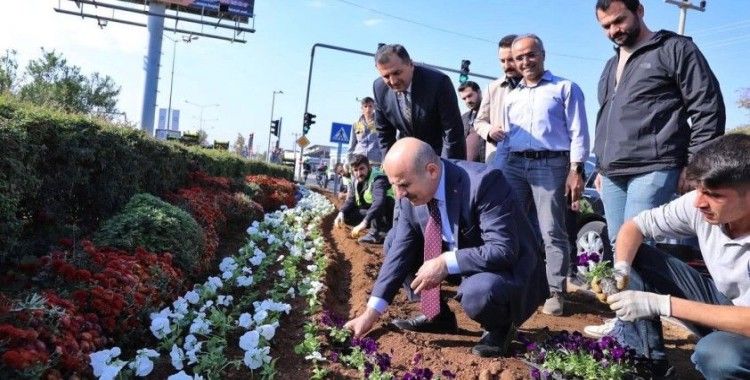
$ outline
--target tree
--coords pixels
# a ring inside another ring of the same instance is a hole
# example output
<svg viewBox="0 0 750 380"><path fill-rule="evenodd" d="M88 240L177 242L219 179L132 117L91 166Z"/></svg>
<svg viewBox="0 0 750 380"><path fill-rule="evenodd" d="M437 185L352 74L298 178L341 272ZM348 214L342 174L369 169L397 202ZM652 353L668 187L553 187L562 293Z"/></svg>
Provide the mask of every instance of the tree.
<svg viewBox="0 0 750 380"><path fill-rule="evenodd" d="M750 110L750 88L739 89L739 97L737 103L739 107ZM746 130L750 132L750 124L738 125L738 129Z"/></svg>
<svg viewBox="0 0 750 380"><path fill-rule="evenodd" d="M232 146L232 151L238 155L241 156L245 156L244 151L245 153L245 139L242 134L238 133L237 137L233 145Z"/></svg>
<svg viewBox="0 0 750 380"><path fill-rule="evenodd" d="M9 92L18 96L23 100L42 105L60 108L68 112L73 112L91 114L109 119L116 115L120 115L116 107L120 89L109 76L103 76L98 73L94 73L88 77L81 73L80 67L69 64L62 54L42 49L42 57L29 62L24 71L24 81L18 81L16 51L7 49L5 55L0 57L0 92Z"/></svg>
<svg viewBox="0 0 750 380"><path fill-rule="evenodd" d="M198 137L198 141L200 146L206 146L208 145L207 138L208 140L208 135L206 131L202 129L200 129L197 131Z"/></svg>
<svg viewBox="0 0 750 380"><path fill-rule="evenodd" d="M12 49L7 49L4 55L0 57L0 94L8 93L12 93L17 85L17 70L18 66L16 58L17 51Z"/></svg>

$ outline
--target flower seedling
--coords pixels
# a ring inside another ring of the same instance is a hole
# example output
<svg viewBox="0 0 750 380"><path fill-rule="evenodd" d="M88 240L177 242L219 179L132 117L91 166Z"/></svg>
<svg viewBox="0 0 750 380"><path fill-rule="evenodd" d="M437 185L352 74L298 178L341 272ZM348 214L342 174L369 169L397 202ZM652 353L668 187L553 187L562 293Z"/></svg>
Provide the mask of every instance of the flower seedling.
<svg viewBox="0 0 750 380"><path fill-rule="evenodd" d="M604 261L592 265L590 269L586 274L586 280L590 283L591 289L595 292L597 297L600 301L605 302L608 295L614 294L619 291L617 285L614 274L614 270L608 261Z"/></svg>

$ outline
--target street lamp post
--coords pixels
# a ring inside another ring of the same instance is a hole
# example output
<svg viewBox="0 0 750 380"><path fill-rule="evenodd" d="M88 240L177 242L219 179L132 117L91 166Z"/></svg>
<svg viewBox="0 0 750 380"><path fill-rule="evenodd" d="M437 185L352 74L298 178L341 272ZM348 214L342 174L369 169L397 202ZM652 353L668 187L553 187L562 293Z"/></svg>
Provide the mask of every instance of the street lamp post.
<svg viewBox="0 0 750 380"><path fill-rule="evenodd" d="M203 116L205 108L210 107L219 107L219 104L214 103L212 104L200 104L192 102L185 100L185 103L198 107L199 107L200 111L199 115L199 129L203 130L203 124L204 120Z"/></svg>
<svg viewBox="0 0 750 380"><path fill-rule="evenodd" d="M166 127L167 130L171 130L172 114L172 100L174 77L175 66L176 56L176 48L177 44L180 40L175 38L170 37L167 35L163 35L165 37L173 42L173 52L171 72L170 79L170 85L167 116ZM182 41L185 43L189 43L194 40L198 39L198 36L188 35L182 35Z"/></svg>
<svg viewBox="0 0 750 380"><path fill-rule="evenodd" d="M274 90L272 96L271 115L269 125L268 145L267 150L267 155L266 159L268 163L270 161L271 153L270 155L271 138L270 127L271 123L273 123L275 99L276 94L283 94L283 90Z"/></svg>

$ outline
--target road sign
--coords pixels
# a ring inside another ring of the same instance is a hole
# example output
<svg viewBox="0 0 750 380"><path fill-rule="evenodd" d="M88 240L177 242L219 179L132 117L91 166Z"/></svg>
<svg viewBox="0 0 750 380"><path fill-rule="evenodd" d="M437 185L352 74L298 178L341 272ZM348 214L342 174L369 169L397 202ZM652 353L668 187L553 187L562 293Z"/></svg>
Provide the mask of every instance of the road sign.
<svg viewBox="0 0 750 380"><path fill-rule="evenodd" d="M350 135L352 127L352 125L348 124L336 123L332 123L330 139L330 142L335 143L349 143L350 139Z"/></svg>
<svg viewBox="0 0 750 380"><path fill-rule="evenodd" d="M296 142L298 145L299 146L304 149L304 148L310 144L310 142L308 138L304 135L302 136L296 140Z"/></svg>

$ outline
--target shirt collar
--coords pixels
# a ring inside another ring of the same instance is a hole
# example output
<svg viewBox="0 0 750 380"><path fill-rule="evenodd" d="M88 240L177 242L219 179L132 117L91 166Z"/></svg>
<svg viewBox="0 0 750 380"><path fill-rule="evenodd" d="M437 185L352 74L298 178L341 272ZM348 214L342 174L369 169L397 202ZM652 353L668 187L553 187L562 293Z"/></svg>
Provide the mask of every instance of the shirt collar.
<svg viewBox="0 0 750 380"><path fill-rule="evenodd" d="M553 76L549 70L545 70L540 80L535 87L539 86L540 83L544 81L550 82L553 80ZM517 88L523 88L530 87L525 84L525 79L522 79L518 84Z"/></svg>
<svg viewBox="0 0 750 380"><path fill-rule="evenodd" d="M445 195L445 166L442 160L440 161L441 169L441 175L440 179L436 193L434 197L438 202L438 206L445 205L446 198Z"/></svg>

